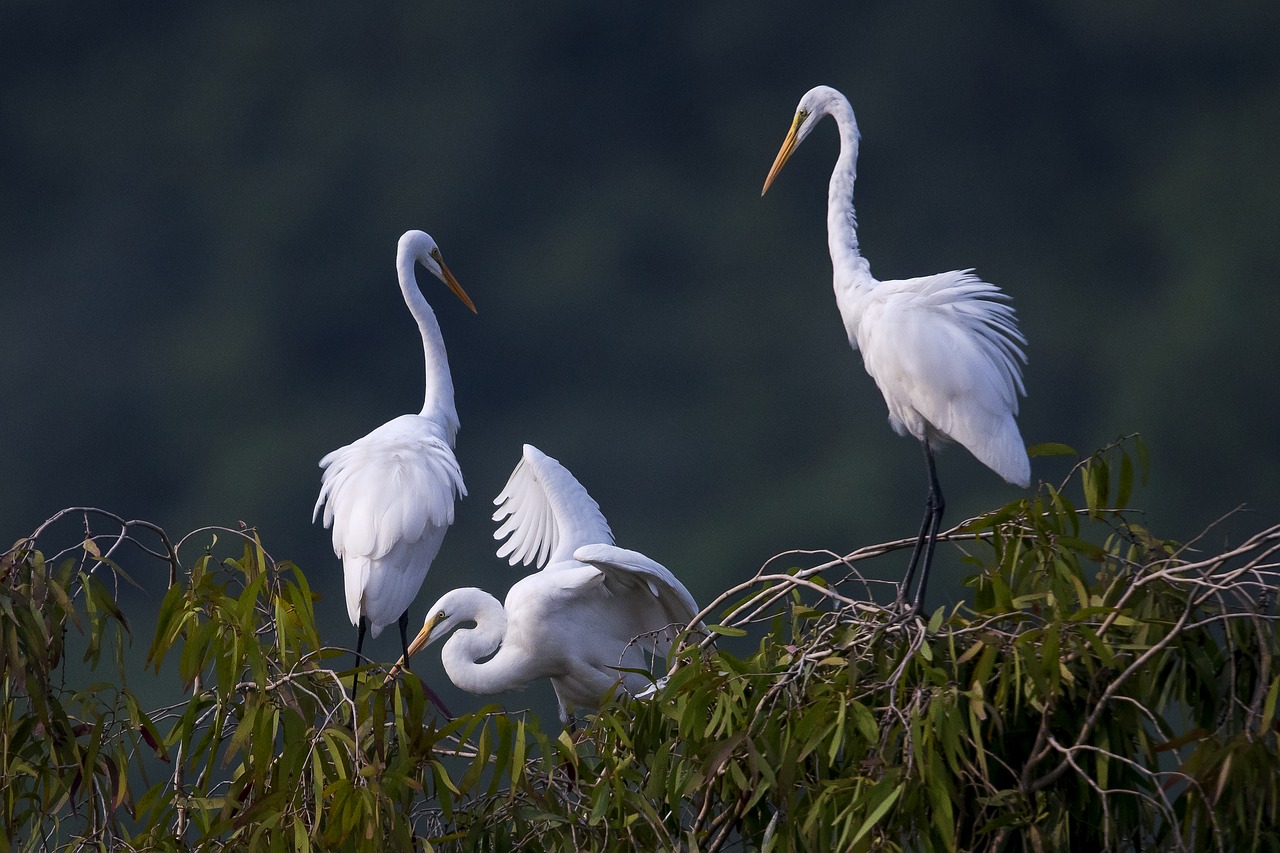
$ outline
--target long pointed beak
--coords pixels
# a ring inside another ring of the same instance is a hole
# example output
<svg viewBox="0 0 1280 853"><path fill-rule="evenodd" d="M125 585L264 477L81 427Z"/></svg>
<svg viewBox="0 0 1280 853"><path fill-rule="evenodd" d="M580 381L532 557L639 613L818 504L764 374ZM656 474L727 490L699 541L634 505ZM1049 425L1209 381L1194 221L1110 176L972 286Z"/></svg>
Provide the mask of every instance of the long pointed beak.
<svg viewBox="0 0 1280 853"><path fill-rule="evenodd" d="M429 644L433 630L440 620L440 614L436 613L430 618L408 646L407 651L409 657L411 657L423 648ZM407 658L402 655L388 672L386 681L390 682L407 666Z"/></svg>
<svg viewBox="0 0 1280 853"><path fill-rule="evenodd" d="M761 195L765 194L780 171L794 151L798 142L798 130L801 123L801 116L797 114L768 174L764 183Z"/></svg>
<svg viewBox="0 0 1280 853"><path fill-rule="evenodd" d="M469 296L466 293L448 268L444 263L442 259L437 259L441 270L443 281L456 296L474 313L478 314L477 310Z"/></svg>
<svg viewBox="0 0 1280 853"><path fill-rule="evenodd" d="M429 643L433 631L441 618L441 614L437 611L424 625L424 626L409 645L407 651L410 656L414 655Z"/></svg>

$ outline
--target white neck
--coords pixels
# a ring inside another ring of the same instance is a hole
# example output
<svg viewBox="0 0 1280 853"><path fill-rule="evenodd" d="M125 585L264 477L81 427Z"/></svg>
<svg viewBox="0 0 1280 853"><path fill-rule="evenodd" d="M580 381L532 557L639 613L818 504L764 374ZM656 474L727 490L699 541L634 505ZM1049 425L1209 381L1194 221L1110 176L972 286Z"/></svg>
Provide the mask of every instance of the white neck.
<svg viewBox="0 0 1280 853"><path fill-rule="evenodd" d="M440 650L442 663L450 679L457 687L476 695L489 695L523 687L538 674L530 674L528 656L520 649L503 645L507 629L507 617L503 606L492 596L484 594L474 599L475 606L470 615L477 625L473 628L458 628Z"/></svg>
<svg viewBox="0 0 1280 853"><path fill-rule="evenodd" d="M454 442L459 423L454 401L454 390L445 347L439 324L433 311L417 285L415 275L415 257L403 253L397 256L397 271L400 285L405 301L417 323L423 342L425 361L425 395L422 415L439 421L451 446Z"/></svg>
<svg viewBox="0 0 1280 853"><path fill-rule="evenodd" d="M853 198L859 142L859 134L854 114L847 101L842 98L827 104L827 114L833 118L838 126L841 146L839 155L830 179L828 205L828 237L829 249L839 288L842 273L851 274L853 279L870 279L869 263L860 255ZM847 286L858 286L862 281L842 282Z"/></svg>

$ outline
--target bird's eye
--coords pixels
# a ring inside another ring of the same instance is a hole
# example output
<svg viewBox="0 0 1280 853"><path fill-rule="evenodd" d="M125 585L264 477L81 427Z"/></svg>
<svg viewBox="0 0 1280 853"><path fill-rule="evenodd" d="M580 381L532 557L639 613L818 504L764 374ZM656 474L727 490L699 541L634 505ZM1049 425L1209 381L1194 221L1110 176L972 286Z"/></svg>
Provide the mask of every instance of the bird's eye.
<svg viewBox="0 0 1280 853"><path fill-rule="evenodd" d="M809 115L809 111L804 109L799 109L797 115L797 119L801 122L807 119Z"/></svg>
<svg viewBox="0 0 1280 853"><path fill-rule="evenodd" d="M441 261L441 254L438 248L433 248L430 252L430 256L438 262Z"/></svg>
<svg viewBox="0 0 1280 853"><path fill-rule="evenodd" d="M447 617L445 611L442 610L438 612L437 617L438 620L443 620Z"/></svg>

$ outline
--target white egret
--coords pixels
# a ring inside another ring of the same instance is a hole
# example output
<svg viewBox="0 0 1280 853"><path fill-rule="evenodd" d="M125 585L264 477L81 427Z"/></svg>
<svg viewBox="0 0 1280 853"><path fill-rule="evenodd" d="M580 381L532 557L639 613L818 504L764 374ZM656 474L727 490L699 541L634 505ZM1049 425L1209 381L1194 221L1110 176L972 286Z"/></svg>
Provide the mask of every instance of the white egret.
<svg viewBox="0 0 1280 853"><path fill-rule="evenodd" d="M407 651L408 608L416 596L454 518L454 501L466 492L453 446L459 425L451 376L439 323L417 284L414 264L419 263L446 285L474 313L475 307L444 262L435 241L423 231L409 230L399 239L396 266L402 295L419 328L425 353L425 401L420 413L398 416L359 439L326 455L319 463L323 470L321 490L313 512L313 523L324 507L323 524L332 530L334 552L343 562L348 615L357 629L356 660L359 665L366 629L376 638L387 624L399 622L402 651Z"/></svg>
<svg viewBox="0 0 1280 853"><path fill-rule="evenodd" d="M646 653L664 659L676 634L693 620L699 609L689 592L669 570L644 555L614 546L611 531L597 504L563 465L527 444L523 456L495 503L500 506L493 519L503 521L494 537L507 539L497 552L513 564L546 566L512 585L504 603L478 588L458 588L447 593L432 606L423 628L409 646L410 655L457 630L442 647L442 663L454 685L481 696L521 688L542 677L552 680L563 722L572 724L575 709L595 710L616 683L632 695L650 685L647 677L620 669L645 669ZM472 621L474 628L458 627Z"/></svg>
<svg viewBox="0 0 1280 853"><path fill-rule="evenodd" d="M930 484L924 520L903 582L903 594L907 593L918 564L922 562L918 586L910 599L912 612L920 611L935 543L945 504L936 474L934 449L955 440L1008 482L1026 488L1030 479L1029 457L1015 421L1019 395L1025 395L1021 372L1025 343L1006 293L964 269L904 280L876 281L859 249L853 200L859 133L853 111L843 94L825 85L808 91L800 101L790 129L764 182L763 196L789 157L827 114L835 120L841 140L840 152L830 180L827 223L836 299L851 346L862 353L864 366L883 394L888 407L890 424L898 434L914 436L923 445Z"/></svg>

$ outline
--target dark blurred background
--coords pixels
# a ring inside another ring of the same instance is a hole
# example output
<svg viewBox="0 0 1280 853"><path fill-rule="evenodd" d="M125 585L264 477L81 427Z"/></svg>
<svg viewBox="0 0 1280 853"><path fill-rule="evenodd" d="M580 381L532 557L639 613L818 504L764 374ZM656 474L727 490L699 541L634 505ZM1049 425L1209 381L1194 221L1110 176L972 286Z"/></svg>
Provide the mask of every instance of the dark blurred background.
<svg viewBox="0 0 1280 853"><path fill-rule="evenodd" d="M413 623L447 587L478 584L502 595L521 572L493 559L491 504L527 441L564 462L599 501L620 542L669 565L703 602L787 548L846 550L916 532L926 487L919 447L889 432L883 400L847 344L834 303L825 235L826 182L838 148L834 125L820 126L763 200L759 188L805 90L825 82L849 95L864 134L856 196L863 248L880 279L971 267L1012 294L1030 347L1021 424L1027 443L1065 442L1085 452L1137 430L1151 449L1151 483L1135 497L1158 534L1186 540L1240 503L1250 509L1214 534L1218 542L1276 520L1279 504L1276 306L1280 248L1280 9L1274 2L1039 2L687 3L99 3L11 0L0 7L0 538L12 542L62 506L86 503L159 523L176 536L200 525L256 525L274 557L298 561L324 598L319 606L333 643L352 643L328 532L310 523L322 454L421 404L422 348L394 280L395 241L409 227L430 231L480 310L473 317L430 276L419 276L445 330L462 423L457 450L470 493L412 612ZM956 448L940 458L950 523L1010 501L1020 493ZM931 606L958 598L959 557L942 552ZM1035 459L1033 477L1059 481L1071 460ZM164 573L158 568L137 608L158 606ZM372 645L375 656L394 657L393 631ZM866 570L893 578L906 554Z"/></svg>

